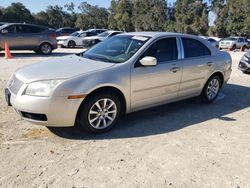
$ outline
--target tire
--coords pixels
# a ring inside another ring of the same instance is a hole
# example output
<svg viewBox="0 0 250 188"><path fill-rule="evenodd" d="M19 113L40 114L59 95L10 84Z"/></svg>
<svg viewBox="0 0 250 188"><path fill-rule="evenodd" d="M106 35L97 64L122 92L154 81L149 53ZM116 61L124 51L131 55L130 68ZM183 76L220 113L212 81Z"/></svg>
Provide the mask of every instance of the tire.
<svg viewBox="0 0 250 188"><path fill-rule="evenodd" d="M68 43L67 47L70 48L74 48L76 45L75 41L71 40L68 42Z"/></svg>
<svg viewBox="0 0 250 188"><path fill-rule="evenodd" d="M233 51L236 50L236 45L232 45L234 46L230 49Z"/></svg>
<svg viewBox="0 0 250 188"><path fill-rule="evenodd" d="M42 43L39 48L40 53L44 55L50 55L52 52L52 46L48 43Z"/></svg>
<svg viewBox="0 0 250 188"><path fill-rule="evenodd" d="M222 81L220 77L216 75L213 75L215 76L210 77L206 83L203 89L201 96L204 100L206 102L210 103L214 101L217 97L219 93L222 86Z"/></svg>
<svg viewBox="0 0 250 188"><path fill-rule="evenodd" d="M99 93L101 94L97 94L83 102L79 110L80 110L78 114L78 120L77 124L82 128L89 132L96 133L100 133L105 132L109 130L113 127L114 127L120 117L121 113L121 103L119 99L115 94L111 93Z"/></svg>

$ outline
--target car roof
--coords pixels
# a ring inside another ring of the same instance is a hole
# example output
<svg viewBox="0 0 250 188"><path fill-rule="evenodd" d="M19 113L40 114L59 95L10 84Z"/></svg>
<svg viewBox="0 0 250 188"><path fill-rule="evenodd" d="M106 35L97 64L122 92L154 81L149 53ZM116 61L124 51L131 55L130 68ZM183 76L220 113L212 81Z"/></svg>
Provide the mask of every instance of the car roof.
<svg viewBox="0 0 250 188"><path fill-rule="evenodd" d="M158 37L171 36L175 36L190 37L199 39L203 39L202 38L195 35L185 34L181 33L167 32L130 32L126 33L123 33L118 35L134 35L138 36L153 37L151 38Z"/></svg>
<svg viewBox="0 0 250 188"><path fill-rule="evenodd" d="M39 27L46 28L48 27L34 24L20 23L6 23L2 26L6 26L17 25L23 25L32 26Z"/></svg>

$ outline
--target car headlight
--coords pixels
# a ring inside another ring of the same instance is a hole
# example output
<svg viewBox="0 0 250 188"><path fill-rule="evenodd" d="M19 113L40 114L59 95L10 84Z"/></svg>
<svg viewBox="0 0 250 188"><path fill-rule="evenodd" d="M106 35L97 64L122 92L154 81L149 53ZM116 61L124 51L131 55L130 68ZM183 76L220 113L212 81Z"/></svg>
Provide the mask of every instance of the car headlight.
<svg viewBox="0 0 250 188"><path fill-rule="evenodd" d="M46 80L44 81L39 81L31 83L28 85L24 93L26 95L37 96L46 97L50 96L52 92L56 86L63 82L63 80Z"/></svg>
<svg viewBox="0 0 250 188"><path fill-rule="evenodd" d="M248 62L250 61L250 59L248 57L244 56L243 55L243 59Z"/></svg>

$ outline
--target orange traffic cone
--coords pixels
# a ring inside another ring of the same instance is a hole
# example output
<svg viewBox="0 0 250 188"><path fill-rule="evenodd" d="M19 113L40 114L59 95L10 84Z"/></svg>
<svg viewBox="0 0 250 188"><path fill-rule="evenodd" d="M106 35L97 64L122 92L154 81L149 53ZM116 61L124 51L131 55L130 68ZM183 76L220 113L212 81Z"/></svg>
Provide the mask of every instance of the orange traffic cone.
<svg viewBox="0 0 250 188"><path fill-rule="evenodd" d="M5 58L8 59L12 58L12 56L8 45L6 41L4 47L5 45Z"/></svg>
<svg viewBox="0 0 250 188"><path fill-rule="evenodd" d="M240 49L241 52L244 52L245 50L245 46L242 46Z"/></svg>

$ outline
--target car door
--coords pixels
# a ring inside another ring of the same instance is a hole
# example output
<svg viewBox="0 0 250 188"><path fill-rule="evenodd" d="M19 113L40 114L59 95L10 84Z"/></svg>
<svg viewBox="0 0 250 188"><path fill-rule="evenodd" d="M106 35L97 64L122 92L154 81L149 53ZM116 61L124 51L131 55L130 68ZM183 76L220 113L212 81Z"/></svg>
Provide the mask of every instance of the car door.
<svg viewBox="0 0 250 188"><path fill-rule="evenodd" d="M182 37L181 39L184 53L183 56L183 71L182 76L179 93L179 97L190 97L199 95L208 76L213 69L213 60L211 57L211 53L208 47L200 41L195 39Z"/></svg>
<svg viewBox="0 0 250 188"><path fill-rule="evenodd" d="M181 78L182 69L182 65L179 59L177 37L169 37L167 38L163 38L153 43L139 58L131 70L131 106L133 110L135 110L164 103L177 98L178 94L179 86ZM157 60L157 65L149 67L143 66L141 65L139 60L147 56L155 57Z"/></svg>
<svg viewBox="0 0 250 188"><path fill-rule="evenodd" d="M46 30L43 28L42 28L30 25L20 25L19 34L21 44L23 49L30 49L32 50L39 46L43 41L46 37L44 33L42 33Z"/></svg>
<svg viewBox="0 0 250 188"><path fill-rule="evenodd" d="M10 25L3 29L7 31L7 33L1 33L1 36L3 44L0 45L3 46L4 49L4 42L7 42L9 46L10 49L18 49L20 45L20 39L18 34L16 30L16 25Z"/></svg>

